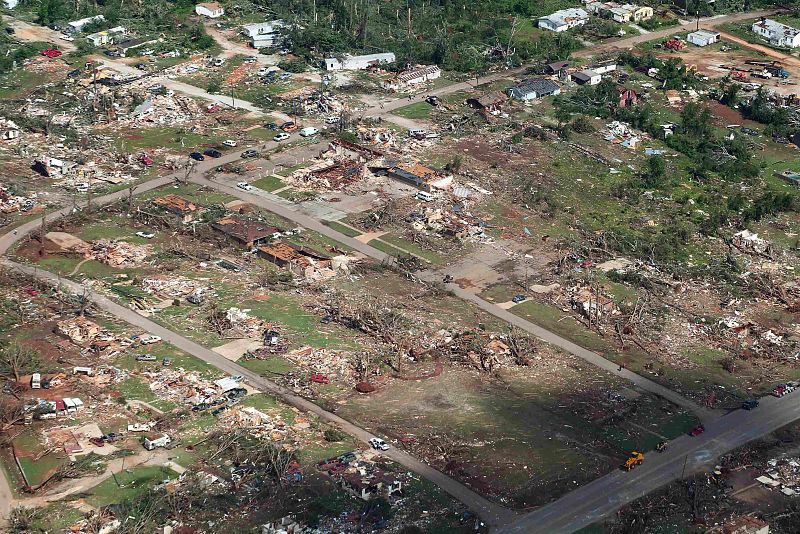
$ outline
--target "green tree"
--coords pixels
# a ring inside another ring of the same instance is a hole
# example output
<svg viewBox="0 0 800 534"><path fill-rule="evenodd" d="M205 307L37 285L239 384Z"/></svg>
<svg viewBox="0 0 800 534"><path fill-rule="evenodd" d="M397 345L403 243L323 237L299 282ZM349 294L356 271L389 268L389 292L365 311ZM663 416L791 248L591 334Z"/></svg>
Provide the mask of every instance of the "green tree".
<svg viewBox="0 0 800 534"><path fill-rule="evenodd" d="M664 159L660 156L655 155L648 157L644 171L641 175L642 181L647 187L659 187L663 184L666 173L666 167Z"/></svg>

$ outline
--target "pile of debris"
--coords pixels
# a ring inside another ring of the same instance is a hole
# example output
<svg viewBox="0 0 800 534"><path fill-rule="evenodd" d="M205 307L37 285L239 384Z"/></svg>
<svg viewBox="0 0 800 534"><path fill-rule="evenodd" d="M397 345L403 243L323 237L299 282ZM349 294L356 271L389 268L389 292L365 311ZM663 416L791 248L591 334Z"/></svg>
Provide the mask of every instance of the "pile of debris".
<svg viewBox="0 0 800 534"><path fill-rule="evenodd" d="M619 144L625 147L633 149L637 148L642 139L643 134L634 132L630 125L626 123L618 121L614 121L606 125L606 132L603 138L613 144Z"/></svg>
<svg viewBox="0 0 800 534"><path fill-rule="evenodd" d="M773 258L773 249L771 243L759 237L757 233L753 233L748 230L743 230L733 235L731 240L731 244L742 252Z"/></svg>
<svg viewBox="0 0 800 534"><path fill-rule="evenodd" d="M378 496L383 496L389 499L398 496L401 492L404 484L407 480L407 475L395 472L390 472L377 464L373 459L372 453L368 457L359 453L350 452L324 460L318 464L320 470L332 476L343 489L366 501Z"/></svg>
<svg viewBox="0 0 800 534"><path fill-rule="evenodd" d="M277 442L286 441L291 428L279 414L267 414L253 407L246 407L236 406L221 413L219 419L222 425L227 428L234 428L247 429L252 436Z"/></svg>
<svg viewBox="0 0 800 534"><path fill-rule="evenodd" d="M211 289L197 281L188 279L183 277L154 276L145 278L141 281L141 286L144 291L148 293L153 294L163 299L173 299L187 296L188 295L204 295Z"/></svg>
<svg viewBox="0 0 800 534"><path fill-rule="evenodd" d="M781 488L778 490L785 495L792 496L800 494L800 458L789 458L787 459L772 459L767 462L768 468L765 475L757 477L756 480L768 487L773 488Z"/></svg>
<svg viewBox="0 0 800 534"><path fill-rule="evenodd" d="M35 196L29 197L8 194L8 190L4 186L0 185L0 212L4 213L25 212L31 212L37 205L37 200Z"/></svg>
<svg viewBox="0 0 800 534"><path fill-rule="evenodd" d="M299 187L304 187L316 189L342 190L347 187L364 179L371 175L365 164L348 157L337 156L330 159L325 159L314 165L294 172L287 178L287 183Z"/></svg>
<svg viewBox="0 0 800 534"><path fill-rule="evenodd" d="M241 385L240 381L233 378L225 378L214 381L202 378L198 372L192 371L165 369L161 369L160 372L146 372L142 374L148 379L150 389L162 399L172 401L180 404L196 406L205 409L214 406L225 406L229 401L237 399L246 394L246 390Z"/></svg>
<svg viewBox="0 0 800 534"><path fill-rule="evenodd" d="M300 368L325 375L336 373L339 376L348 380L354 380L356 376L356 372L352 361L346 353L339 351L334 351L327 349L316 349L309 346L305 346L285 354L284 358L288 360Z"/></svg>
<svg viewBox="0 0 800 534"><path fill-rule="evenodd" d="M497 334L486 332L467 331L453 333L446 330L440 330L433 340L433 346L427 350L412 350L410 355L415 358L427 353L446 355L451 361L463 363L489 373L498 366L517 365L526 366L530 364L531 359L538 359L535 341L531 337L514 332L507 334Z"/></svg>
<svg viewBox="0 0 800 534"><path fill-rule="evenodd" d="M444 210L440 208L426 208L421 212L412 212L406 219L414 230L420 232L431 231L446 237L452 237L462 240L480 239L484 237L484 223L476 217L464 212L457 214L450 210Z"/></svg>
<svg viewBox="0 0 800 534"><path fill-rule="evenodd" d="M151 252L151 245L135 245L121 241L111 240L99 240L91 243L90 249L84 253L84 257L88 259L92 259L113 267L136 267L142 264Z"/></svg>
<svg viewBox="0 0 800 534"><path fill-rule="evenodd" d="M77 345L82 345L95 339L100 335L101 329L99 325L87 319L83 316L73 318L65 319L57 323L56 328L56 333L65 336Z"/></svg>

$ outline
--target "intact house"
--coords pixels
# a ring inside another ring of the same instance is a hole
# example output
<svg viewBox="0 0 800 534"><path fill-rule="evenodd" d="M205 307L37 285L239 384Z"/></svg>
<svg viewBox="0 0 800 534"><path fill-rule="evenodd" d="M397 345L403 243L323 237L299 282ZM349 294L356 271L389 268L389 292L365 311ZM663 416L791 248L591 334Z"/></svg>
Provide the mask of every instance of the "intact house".
<svg viewBox="0 0 800 534"><path fill-rule="evenodd" d="M495 113L500 111L502 104L508 100L508 96L505 93L498 91L487 93L479 97L467 99L466 103L471 107L489 113Z"/></svg>
<svg viewBox="0 0 800 534"><path fill-rule="evenodd" d="M344 54L339 57L325 58L325 67L327 71L336 70L364 70L384 64L395 63L396 57L394 53L379 53L355 56L348 54Z"/></svg>
<svg viewBox="0 0 800 534"><path fill-rule="evenodd" d="M121 37L125 36L127 33L127 29L121 26L116 27L87 35L86 39L91 42L95 46L102 46L114 43Z"/></svg>
<svg viewBox="0 0 800 534"><path fill-rule="evenodd" d="M548 74L554 75L560 80L565 80L568 76L567 71L570 65L569 61L560 61L547 64L545 68L545 73Z"/></svg>
<svg viewBox="0 0 800 534"><path fill-rule="evenodd" d="M279 233L280 229L259 222L236 216L227 216L211 224L212 228L220 232L235 242L245 246L248 250L275 237L275 234Z"/></svg>
<svg viewBox="0 0 800 534"><path fill-rule="evenodd" d="M204 16L210 18L218 18L224 15L225 12L223 7L219 3L215 2L207 2L205 3L198 3L195 7L195 11L197 15Z"/></svg>
<svg viewBox="0 0 800 534"><path fill-rule="evenodd" d="M331 264L331 257L317 252L311 249L282 241L276 241L266 245L257 246L257 254L262 257L281 267L285 268L296 274L308 277L310 277L310 273L318 269L330 268Z"/></svg>
<svg viewBox="0 0 800 534"><path fill-rule="evenodd" d="M187 223L193 221L195 216L199 214L202 210L196 205L180 196L175 194L171 194L161 197L157 197L152 200L153 204L178 217L182 222Z"/></svg>
<svg viewBox="0 0 800 534"><path fill-rule="evenodd" d="M250 24L242 26L241 33L247 37L250 41L250 46L255 49L264 48L269 48L274 47L280 44L282 37L278 30L286 26L282 19L273 21Z"/></svg>
<svg viewBox="0 0 800 534"><path fill-rule="evenodd" d="M71 33L78 33L82 32L84 27L90 24L94 23L103 22L107 19L102 15L95 15L97 16L88 17L74 21L68 23L64 31Z"/></svg>
<svg viewBox="0 0 800 534"><path fill-rule="evenodd" d="M441 69L435 65L427 65L425 66L418 66L404 71L397 74L391 78L383 81L382 84L383 89L391 91L397 91L415 85L437 79L441 76Z"/></svg>
<svg viewBox="0 0 800 534"><path fill-rule="evenodd" d="M557 11L547 16L539 18L537 22L538 27L544 29L556 32L562 32L575 27L585 25L589 18L589 14L584 10L580 8L570 8Z"/></svg>
<svg viewBox="0 0 800 534"><path fill-rule="evenodd" d="M599 84L602 80L601 74L591 70L583 70L572 74L572 78L577 84L582 85L595 85Z"/></svg>
<svg viewBox="0 0 800 534"><path fill-rule="evenodd" d="M652 18L654 14L652 7L629 4L620 4L612 1L606 2L590 1L586 3L586 9L590 12L604 18L608 18L620 23L639 22Z"/></svg>
<svg viewBox="0 0 800 534"><path fill-rule="evenodd" d="M767 39L772 45L793 48L800 47L800 30L771 19L763 18L752 24L752 31L757 34Z"/></svg>
<svg viewBox="0 0 800 534"><path fill-rule="evenodd" d="M513 99L525 101L535 100L544 96L557 95L561 93L559 85L551 80L540 78L532 78L523 81L507 89L507 94Z"/></svg>
<svg viewBox="0 0 800 534"><path fill-rule="evenodd" d="M720 39L720 33L706 30L698 30L687 35L687 41L697 46L702 47L718 42Z"/></svg>

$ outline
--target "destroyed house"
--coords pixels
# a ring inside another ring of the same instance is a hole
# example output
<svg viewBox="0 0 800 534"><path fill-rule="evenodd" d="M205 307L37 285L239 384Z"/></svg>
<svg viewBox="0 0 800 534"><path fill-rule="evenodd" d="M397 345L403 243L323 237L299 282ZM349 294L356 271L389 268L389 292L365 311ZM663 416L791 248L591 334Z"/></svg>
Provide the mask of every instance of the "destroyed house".
<svg viewBox="0 0 800 534"><path fill-rule="evenodd" d="M377 158L384 157L383 153L370 147L364 146L341 139L338 138L331 141L329 147L332 150L338 155L344 155L360 161L365 161Z"/></svg>
<svg viewBox="0 0 800 534"><path fill-rule="evenodd" d="M327 186L333 189L339 189L342 187L358 181L364 178L366 167L364 163L358 162L351 159L345 159L322 169L312 171L311 174L316 180L325 182Z"/></svg>
<svg viewBox="0 0 800 534"><path fill-rule="evenodd" d="M385 90L396 91L407 87L439 78L441 75L441 69L435 65L427 65L406 70L383 82L382 85Z"/></svg>
<svg viewBox="0 0 800 534"><path fill-rule="evenodd" d="M93 339L100 333L100 329L99 325L81 316L71 319L66 319L57 323L56 332L67 337L76 344L84 343L82 342Z"/></svg>
<svg viewBox="0 0 800 534"><path fill-rule="evenodd" d="M198 207L193 203L176 194L169 194L169 195L153 198L153 204L180 218L184 222L191 222L198 211Z"/></svg>
<svg viewBox="0 0 800 534"><path fill-rule="evenodd" d="M354 473L346 473L340 476L339 482L342 488L350 492L356 496L364 500L368 500L381 494L388 496L401 491L402 487L401 481L388 475L377 468L374 472L367 475L362 475L358 472Z"/></svg>
<svg viewBox="0 0 800 534"><path fill-rule="evenodd" d="M283 241L278 241L267 245L262 245L257 248L258 255L281 267L287 268L294 273L304 275L307 268L320 267L329 267L331 262L331 258L325 255L304 247L299 246Z"/></svg>
<svg viewBox="0 0 800 534"><path fill-rule="evenodd" d="M237 243L241 244L250 249L272 238L275 234L280 232L280 229L255 221L240 217L232 216L227 216L211 224L212 228L220 232Z"/></svg>
<svg viewBox="0 0 800 534"><path fill-rule="evenodd" d="M531 78L523 81L507 89L507 93L510 97L518 100L527 101L537 99L544 96L560 94L560 87L554 82L548 79L536 78Z"/></svg>
<svg viewBox="0 0 800 534"><path fill-rule="evenodd" d="M447 185L436 183L443 178L437 171L417 163L406 163L400 162L393 165L389 166L386 172L389 176L400 180L412 185L420 189L429 191L435 187L441 188Z"/></svg>
<svg viewBox="0 0 800 534"><path fill-rule="evenodd" d="M508 99L507 95L499 91L492 92L487 93L477 98L471 98L467 100L467 105L473 108L488 112L500 111L501 105L507 101Z"/></svg>
<svg viewBox="0 0 800 534"><path fill-rule="evenodd" d="M66 175L77 166L77 163L67 161L56 158L46 156L34 161L31 168L43 176L49 177Z"/></svg>

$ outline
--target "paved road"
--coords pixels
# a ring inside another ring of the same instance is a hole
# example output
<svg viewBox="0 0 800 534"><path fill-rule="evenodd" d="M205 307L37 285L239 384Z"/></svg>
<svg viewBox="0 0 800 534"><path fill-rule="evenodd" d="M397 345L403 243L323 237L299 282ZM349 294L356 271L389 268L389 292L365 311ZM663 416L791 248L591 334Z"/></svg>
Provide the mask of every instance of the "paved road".
<svg viewBox="0 0 800 534"><path fill-rule="evenodd" d="M511 525L500 529L499 534L564 533L573 532L609 516L622 506L687 475L704 471L713 466L719 456L795 421L800 417L800 390L781 398L770 397L762 399L759 407L752 411L737 410L706 425L706 432L697 437L684 436L670 442L668 450L663 453L652 452L646 455L644 464L631 472L617 471L600 478L533 512L526 515Z"/></svg>
<svg viewBox="0 0 800 534"><path fill-rule="evenodd" d="M242 375L248 383L257 389L271 394L304 412L312 413L324 420L334 424L347 433L365 443L375 435L295 394L290 390L274 383L217 353L198 344L140 315L132 309L123 306L88 288L87 297L101 309L170 343L179 349L198 358L231 375ZM492 502L474 492L453 479L402 451L392 448L384 454L404 467L415 472L434 483L460 501L476 513L489 525L495 527L509 523L515 516L514 512ZM53 285L60 285L78 294L82 294L84 290L83 285L59 277L30 265L23 265L4 258L1 264Z"/></svg>

